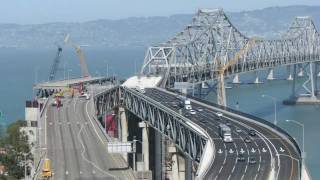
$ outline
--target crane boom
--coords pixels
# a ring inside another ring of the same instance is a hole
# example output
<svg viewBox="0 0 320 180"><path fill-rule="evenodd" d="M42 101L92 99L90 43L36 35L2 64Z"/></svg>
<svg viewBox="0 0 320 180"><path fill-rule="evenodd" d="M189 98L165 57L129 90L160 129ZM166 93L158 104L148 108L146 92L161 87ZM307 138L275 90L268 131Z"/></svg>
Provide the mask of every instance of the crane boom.
<svg viewBox="0 0 320 180"><path fill-rule="evenodd" d="M55 57L53 61L53 63L50 70L49 77L49 81L55 80L56 73L58 69L61 56L62 52L62 48L59 46L58 45L58 49Z"/></svg>
<svg viewBox="0 0 320 180"><path fill-rule="evenodd" d="M248 41L248 43L242 49L235 54L234 58L228 61L228 63L219 69L218 81L217 88L217 100L219 105L226 106L226 95L224 81L224 75L226 70L231 66L237 63L241 58L241 56L248 52L249 49L255 44L256 40L256 38L253 38Z"/></svg>
<svg viewBox="0 0 320 180"><path fill-rule="evenodd" d="M80 46L81 45L74 44L70 39L70 35L68 34L65 38L64 42L70 45L74 48L75 48L76 52L80 62L82 72L82 76L85 77L89 77L90 75L88 69L88 67L85 60L85 56Z"/></svg>

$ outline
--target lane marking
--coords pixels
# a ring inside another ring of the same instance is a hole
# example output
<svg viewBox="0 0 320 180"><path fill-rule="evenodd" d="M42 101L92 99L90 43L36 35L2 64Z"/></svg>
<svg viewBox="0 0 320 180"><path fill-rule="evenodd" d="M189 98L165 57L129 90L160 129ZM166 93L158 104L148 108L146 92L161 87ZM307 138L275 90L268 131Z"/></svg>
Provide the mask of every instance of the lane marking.
<svg viewBox="0 0 320 180"><path fill-rule="evenodd" d="M79 131L77 136L80 143L82 147L83 151L81 153L82 158L87 162L93 166L104 174L108 176L110 176L116 179L120 179L119 178L113 175L112 174L105 171L101 169L93 162L87 159L84 154L85 154L86 150L86 147L85 149L84 143L81 138L81 135L80 135L83 129L83 127L82 125Z"/></svg>

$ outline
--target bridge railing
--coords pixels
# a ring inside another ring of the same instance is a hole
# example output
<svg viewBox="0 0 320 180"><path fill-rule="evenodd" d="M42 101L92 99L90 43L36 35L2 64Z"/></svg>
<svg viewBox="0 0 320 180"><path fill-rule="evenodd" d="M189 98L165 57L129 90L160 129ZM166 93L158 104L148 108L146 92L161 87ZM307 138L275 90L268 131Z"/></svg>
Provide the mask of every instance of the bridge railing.
<svg viewBox="0 0 320 180"><path fill-rule="evenodd" d="M286 136L293 144L300 155L301 155L301 151L299 146L298 144L293 137L284 130L278 126L277 126L270 122L266 120L256 116L246 113L233 109L228 107L222 106L212 102L207 101L197 97L190 95L186 95L178 91L171 89L166 89L166 90L182 95L186 96L191 99L213 106L217 108L222 109L229 112L240 115L241 116L246 117L253 120L257 121L266 125L272 128Z"/></svg>

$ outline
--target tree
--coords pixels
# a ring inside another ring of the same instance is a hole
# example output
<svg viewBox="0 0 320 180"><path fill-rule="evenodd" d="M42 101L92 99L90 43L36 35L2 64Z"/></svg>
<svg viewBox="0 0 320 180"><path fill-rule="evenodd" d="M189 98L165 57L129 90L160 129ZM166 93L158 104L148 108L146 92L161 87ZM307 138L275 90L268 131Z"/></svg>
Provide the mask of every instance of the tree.
<svg viewBox="0 0 320 180"><path fill-rule="evenodd" d="M6 154L0 154L0 161L7 169L9 175L10 176L6 178L12 177L16 179L21 179L24 175L24 166L26 162L24 160L24 154L27 154L27 159L31 159L30 147L29 146L27 137L25 133L20 131L20 129L23 125L24 121L16 121L8 126L7 131L7 135L3 138L0 141L0 145L6 150Z"/></svg>

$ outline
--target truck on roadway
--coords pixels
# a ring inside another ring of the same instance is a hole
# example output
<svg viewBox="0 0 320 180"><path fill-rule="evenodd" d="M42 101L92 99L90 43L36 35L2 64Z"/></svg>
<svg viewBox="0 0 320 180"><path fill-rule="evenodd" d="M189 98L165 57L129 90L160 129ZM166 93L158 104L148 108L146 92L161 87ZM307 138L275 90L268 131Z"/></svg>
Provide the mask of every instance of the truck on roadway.
<svg viewBox="0 0 320 180"><path fill-rule="evenodd" d="M219 134L223 139L224 142L231 142L233 141L231 133L231 128L225 124L219 124Z"/></svg>
<svg viewBox="0 0 320 180"><path fill-rule="evenodd" d="M50 159L49 160L48 158L44 160L44 162L41 176L44 178L48 178L52 176L51 164Z"/></svg>

